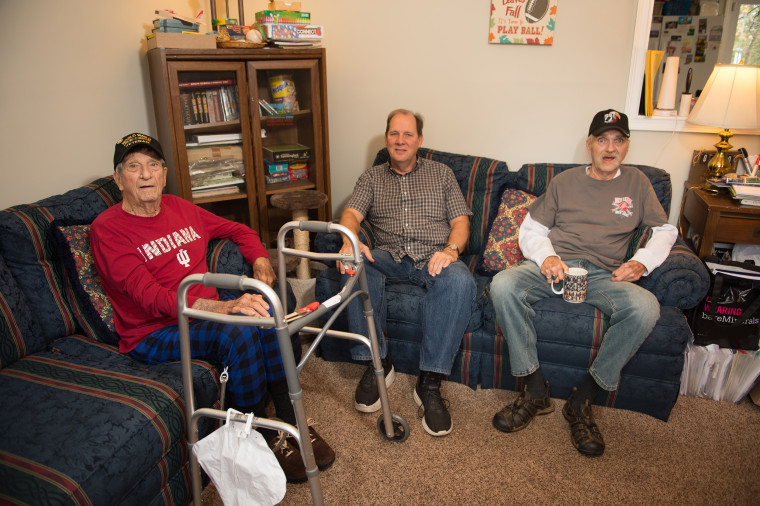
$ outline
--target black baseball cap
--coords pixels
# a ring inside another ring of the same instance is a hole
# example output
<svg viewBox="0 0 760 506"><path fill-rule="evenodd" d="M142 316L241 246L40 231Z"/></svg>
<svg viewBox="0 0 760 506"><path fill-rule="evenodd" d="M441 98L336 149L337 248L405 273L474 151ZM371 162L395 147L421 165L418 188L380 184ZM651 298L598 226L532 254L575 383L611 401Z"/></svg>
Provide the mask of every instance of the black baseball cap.
<svg viewBox="0 0 760 506"><path fill-rule="evenodd" d="M594 117L589 128L589 135L598 136L607 130L614 129L619 131L628 138L630 133L627 115L613 109L609 109L598 112Z"/></svg>
<svg viewBox="0 0 760 506"><path fill-rule="evenodd" d="M113 160L114 164L114 168L134 149L145 146L153 150L163 161L165 158L160 143L155 139L147 135L140 133L132 133L118 140L115 146L114 156Z"/></svg>

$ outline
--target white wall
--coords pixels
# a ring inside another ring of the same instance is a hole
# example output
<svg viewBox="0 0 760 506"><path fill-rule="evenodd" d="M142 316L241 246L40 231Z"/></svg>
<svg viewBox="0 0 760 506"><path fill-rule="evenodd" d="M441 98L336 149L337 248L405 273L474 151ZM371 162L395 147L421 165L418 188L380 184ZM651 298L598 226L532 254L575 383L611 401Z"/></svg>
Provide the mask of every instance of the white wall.
<svg viewBox="0 0 760 506"><path fill-rule="evenodd" d="M426 117L425 146L442 150L488 156L506 161L513 171L528 162L585 162L584 138L593 113L608 107L624 109L637 0L560 0L554 46L487 45L490 0L303 0L303 6L326 31L330 151L334 209L338 214L360 172L365 170L380 147L387 113L398 106L419 111ZM125 2L30 0L22 2L0 1L0 44L6 48L0 58L0 112L0 151L3 155L0 209L65 191L111 172L112 144L122 135L136 130L156 134L144 41L157 7L193 15L211 4L194 0L133 1ZM674 191L671 218L674 223L693 149L708 148L718 140L717 135L634 131L628 162L656 165L672 173ZM760 153L759 136L734 136L732 144ZM247 0L245 18L252 22L254 12L266 8L266 0ZM235 16L237 1L229 4ZM226 3L217 1L220 13Z"/></svg>

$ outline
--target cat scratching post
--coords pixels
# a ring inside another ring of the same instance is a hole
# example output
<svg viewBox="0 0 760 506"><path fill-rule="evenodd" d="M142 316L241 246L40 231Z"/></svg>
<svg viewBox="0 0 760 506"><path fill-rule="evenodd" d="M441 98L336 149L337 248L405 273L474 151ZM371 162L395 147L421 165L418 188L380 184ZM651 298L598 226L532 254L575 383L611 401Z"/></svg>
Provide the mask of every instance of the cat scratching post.
<svg viewBox="0 0 760 506"><path fill-rule="evenodd" d="M271 198L271 205L277 208L292 211L292 221L308 221L308 210L320 208L327 203L327 195L322 192L315 190L295 190L274 194ZM309 231L294 230L294 248L303 251L309 251ZM310 278L310 266L308 258L301 258L296 270L296 275L297 279L306 279Z"/></svg>

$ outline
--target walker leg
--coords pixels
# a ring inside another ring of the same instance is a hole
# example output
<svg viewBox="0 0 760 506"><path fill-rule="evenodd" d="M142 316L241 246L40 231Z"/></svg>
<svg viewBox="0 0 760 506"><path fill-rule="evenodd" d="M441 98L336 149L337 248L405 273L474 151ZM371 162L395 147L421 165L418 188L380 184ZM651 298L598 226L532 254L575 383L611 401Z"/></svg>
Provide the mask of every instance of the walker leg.
<svg viewBox="0 0 760 506"><path fill-rule="evenodd" d="M384 424L384 434L387 439L397 441L403 441L408 437L409 431L408 425L402 418L392 414L390 409L390 405L384 375L384 371L381 360L377 332L374 323L373 310L370 299L368 285L366 278L366 272L362 268L359 280L359 287L362 292L363 314L364 314L370 341L370 348L374 372L376 376L376 382L381 403L382 413L377 425ZM403 422L405 428L403 438L397 432L393 422L394 417Z"/></svg>

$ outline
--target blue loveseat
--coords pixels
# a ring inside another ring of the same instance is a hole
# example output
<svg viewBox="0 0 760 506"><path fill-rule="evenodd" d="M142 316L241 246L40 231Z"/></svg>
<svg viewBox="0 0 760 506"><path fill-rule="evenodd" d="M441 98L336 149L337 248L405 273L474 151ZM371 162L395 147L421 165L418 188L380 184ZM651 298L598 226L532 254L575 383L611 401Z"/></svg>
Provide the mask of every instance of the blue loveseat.
<svg viewBox="0 0 760 506"><path fill-rule="evenodd" d="M0 503L39 504L149 505L166 504L185 504L191 499L181 370L178 363L148 366L119 353L115 345L110 309L92 276L87 226L101 211L121 200L121 193L110 177L33 204L16 206L0 211ZM219 390L218 369L211 363L195 360L193 370L196 407L218 407ZM251 275L251 269L232 242L222 241L210 245L208 257L211 271ZM198 430L201 438L210 430L211 419L203 419ZM288 307L295 307L294 297Z"/></svg>
<svg viewBox="0 0 760 506"><path fill-rule="evenodd" d="M491 228L506 190L521 190L534 195L542 194L553 176L577 164L528 164L511 173L504 162L486 158L442 152L421 147L419 155L447 164L454 172L467 202L474 214L471 221L471 235L462 259L468 264L477 282L479 294L449 380L475 387L517 390L522 387L520 380L511 375L507 346L498 326L488 294L489 283L495 272L485 269L482 257ZM706 293L709 283L708 271L680 237L664 264L638 282L657 296L661 306L661 316L656 326L644 344L623 370L620 387L617 391L600 394L595 403L646 413L666 422L677 399L684 359L683 354L690 332L683 311L696 305ZM594 357L608 324L608 317L588 304L569 304L558 297L543 300L534 305L539 355L546 379L550 381L554 398L567 398L572 388L580 382ZM386 332L394 365L401 373L418 374L422 289L413 285L400 284L387 287L388 318ZM668 172L653 167L636 166L648 176L666 213L671 209L671 184ZM318 275L315 290L318 301L324 301L337 291L341 280L338 271L333 266ZM350 361L349 342L335 339L322 341L321 354L327 360ZM320 233L316 239L316 251L335 252L340 248L340 237ZM370 245L374 240L371 227L363 223L362 240ZM643 229L632 242L629 254L648 237ZM333 329L346 329L345 315L340 315ZM375 164L387 161L387 152L384 148L377 155Z"/></svg>

